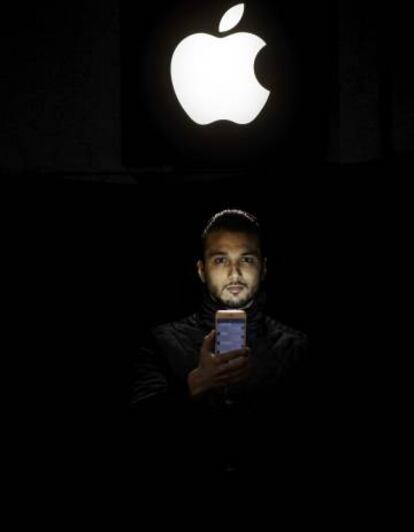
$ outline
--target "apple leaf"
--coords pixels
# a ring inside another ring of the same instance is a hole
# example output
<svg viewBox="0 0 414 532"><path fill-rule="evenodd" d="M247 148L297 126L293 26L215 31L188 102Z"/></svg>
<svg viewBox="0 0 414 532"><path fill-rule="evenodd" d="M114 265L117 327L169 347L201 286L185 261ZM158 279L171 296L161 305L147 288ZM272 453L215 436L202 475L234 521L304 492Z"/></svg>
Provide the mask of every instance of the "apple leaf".
<svg viewBox="0 0 414 532"><path fill-rule="evenodd" d="M234 6L227 11L223 16L220 22L219 28L219 32L225 32L230 30L234 28L238 24L242 17L244 13L244 3L241 3Z"/></svg>

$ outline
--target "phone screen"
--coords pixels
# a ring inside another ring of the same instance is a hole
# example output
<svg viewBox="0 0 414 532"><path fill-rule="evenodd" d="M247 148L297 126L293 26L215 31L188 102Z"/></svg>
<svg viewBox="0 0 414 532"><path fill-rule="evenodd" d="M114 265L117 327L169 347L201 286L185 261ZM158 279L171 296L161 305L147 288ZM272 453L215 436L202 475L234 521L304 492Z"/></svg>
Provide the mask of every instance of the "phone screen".
<svg viewBox="0 0 414 532"><path fill-rule="evenodd" d="M245 346L245 319L222 319L217 321L216 330L216 352L217 354L244 348Z"/></svg>

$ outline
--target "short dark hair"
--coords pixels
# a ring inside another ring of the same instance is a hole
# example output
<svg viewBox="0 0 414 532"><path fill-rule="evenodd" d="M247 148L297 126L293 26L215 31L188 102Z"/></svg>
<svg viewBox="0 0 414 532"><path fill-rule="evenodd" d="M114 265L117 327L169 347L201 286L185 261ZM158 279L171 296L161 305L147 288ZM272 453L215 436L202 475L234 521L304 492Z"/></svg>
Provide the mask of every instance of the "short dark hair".
<svg viewBox="0 0 414 532"><path fill-rule="evenodd" d="M260 225L256 216L240 209L225 209L215 214L210 218L201 235L201 256L204 257L206 241L209 234L220 231L241 232L250 234L255 236L258 238L260 247L263 253L263 237Z"/></svg>

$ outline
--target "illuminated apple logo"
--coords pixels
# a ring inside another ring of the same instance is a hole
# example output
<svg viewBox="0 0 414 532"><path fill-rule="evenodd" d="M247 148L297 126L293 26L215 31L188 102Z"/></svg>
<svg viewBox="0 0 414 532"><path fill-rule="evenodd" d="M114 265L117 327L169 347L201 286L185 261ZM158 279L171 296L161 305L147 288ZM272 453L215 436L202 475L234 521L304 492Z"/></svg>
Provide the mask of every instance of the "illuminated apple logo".
<svg viewBox="0 0 414 532"><path fill-rule="evenodd" d="M219 120L226 120L239 124L248 124L256 118L265 105L270 93L258 81L254 72L254 64L256 56L266 43L256 35L244 32L238 32L225 37L217 37L204 33L199 33L188 36L179 43L173 54L171 62L171 76L174 89L179 102L190 118L199 125L206 125ZM244 3L231 7L222 17L219 27L221 33L231 30L240 22L244 12Z"/></svg>

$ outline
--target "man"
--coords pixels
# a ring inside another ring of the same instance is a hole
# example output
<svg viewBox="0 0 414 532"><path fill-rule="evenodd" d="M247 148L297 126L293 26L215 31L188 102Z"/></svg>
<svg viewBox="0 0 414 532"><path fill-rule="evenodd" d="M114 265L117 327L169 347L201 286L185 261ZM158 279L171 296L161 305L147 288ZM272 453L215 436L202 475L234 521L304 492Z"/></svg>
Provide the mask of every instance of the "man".
<svg viewBox="0 0 414 532"><path fill-rule="evenodd" d="M135 366L136 370L132 401L133 410L141 414L138 423L148 422L143 432L152 436L150 448L153 466L166 455L167 448L169 457L162 462L164 468L174 462L178 463L178 471L188 471L194 463L203 468L203 474L222 474L226 475L250 473L275 466L280 453L292 463L298 450L298 438L303 436L305 407L310 397L304 398L307 388L306 354L307 339L305 335L286 326L264 314L265 293L262 285L267 273L267 264L259 222L252 214L238 210L223 210L211 218L202 234L202 252L197 264L197 271L203 287L201 307L197 312L183 319L155 327L138 353ZM214 355L215 335L215 312L220 309L244 309L247 315L246 348L218 356Z"/></svg>

